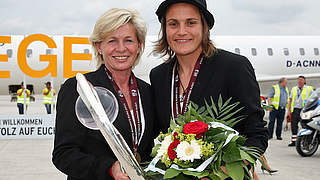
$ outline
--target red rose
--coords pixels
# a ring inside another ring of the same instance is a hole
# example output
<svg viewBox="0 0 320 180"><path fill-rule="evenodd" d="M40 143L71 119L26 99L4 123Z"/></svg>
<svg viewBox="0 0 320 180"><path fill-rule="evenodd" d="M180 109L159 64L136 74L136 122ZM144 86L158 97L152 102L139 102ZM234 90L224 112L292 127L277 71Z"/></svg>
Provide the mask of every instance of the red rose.
<svg viewBox="0 0 320 180"><path fill-rule="evenodd" d="M186 134L196 134L196 138L201 138L203 135L203 133L208 131L208 125L205 123L201 121L193 121L195 122L191 122L184 125L183 132Z"/></svg>
<svg viewBox="0 0 320 180"><path fill-rule="evenodd" d="M175 160L173 159L177 158L177 154L175 150L174 150L178 145L179 143L180 145L180 141L176 139L169 145L168 150L168 155L171 160Z"/></svg>

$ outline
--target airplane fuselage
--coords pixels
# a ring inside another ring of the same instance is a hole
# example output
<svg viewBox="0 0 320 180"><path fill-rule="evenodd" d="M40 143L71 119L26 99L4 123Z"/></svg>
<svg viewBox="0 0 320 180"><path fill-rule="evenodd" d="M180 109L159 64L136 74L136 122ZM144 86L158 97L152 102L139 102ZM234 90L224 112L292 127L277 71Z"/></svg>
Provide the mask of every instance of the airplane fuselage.
<svg viewBox="0 0 320 180"><path fill-rule="evenodd" d="M40 34L33 34L26 36L20 35L4 36L0 36L0 94L8 94L8 86L14 84L18 85L23 81L34 86L34 90L36 94L40 94L46 81L51 81L57 91L65 79L72 77L78 72L85 73L96 69L96 64L92 54L92 49L86 36L77 36L57 35L51 36ZM320 57L319 53L320 45L320 36L212 36L212 40L217 47L239 54L246 56L253 65L258 81L272 81L277 80L283 76L291 78L295 78L301 74L311 77L319 77L320 67ZM149 73L152 68L163 62L163 57L162 59L152 54L153 44L157 39L157 36L148 36L146 42L146 47L140 62L134 69L135 75L149 82Z"/></svg>

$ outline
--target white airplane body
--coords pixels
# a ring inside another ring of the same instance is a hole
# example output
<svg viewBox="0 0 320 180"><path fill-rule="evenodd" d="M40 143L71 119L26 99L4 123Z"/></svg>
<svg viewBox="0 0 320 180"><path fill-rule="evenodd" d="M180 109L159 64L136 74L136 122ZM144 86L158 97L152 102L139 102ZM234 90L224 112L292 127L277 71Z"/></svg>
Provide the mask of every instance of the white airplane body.
<svg viewBox="0 0 320 180"><path fill-rule="evenodd" d="M18 35L4 36L0 36L0 94L4 95L9 93L9 85L18 85L23 81L34 86L35 94L41 94L45 82L51 81L55 89L59 89L64 80L75 75L79 71L84 72L96 70L96 64L92 54L92 48L88 43L87 36L74 36L58 35L50 36L38 34L33 34L28 36ZM319 53L320 47L320 36L212 36L212 40L217 47L223 49L246 56L252 64L259 82L278 80L281 76L290 79L296 79L299 75L303 75L307 77L320 77L320 57ZM135 75L149 83L149 74L152 68L164 62L159 56L155 56L151 53L153 48L153 42L157 41L157 36L148 36L146 42L146 47L140 62L134 69Z"/></svg>

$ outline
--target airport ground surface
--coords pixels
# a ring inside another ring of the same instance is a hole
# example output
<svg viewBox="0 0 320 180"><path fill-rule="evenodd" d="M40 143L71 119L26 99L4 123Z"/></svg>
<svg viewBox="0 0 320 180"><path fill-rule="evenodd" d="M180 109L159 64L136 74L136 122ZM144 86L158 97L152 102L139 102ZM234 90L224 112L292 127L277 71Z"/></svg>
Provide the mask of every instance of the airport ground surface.
<svg viewBox="0 0 320 180"><path fill-rule="evenodd" d="M0 180L61 180L66 179L66 176L57 170L51 162L51 154L53 146L53 138L47 139L31 139L9 140L0 140ZM260 168L260 165L257 165L257 173L260 179L261 180L318 180L320 176L320 148L314 156L307 158L303 158L298 155L294 147L289 148L287 145L290 140L290 132L283 132L283 140L281 141L274 139L269 142L269 148L267 149L266 156L272 168L280 171L273 175L263 174ZM17 110L16 103L10 102L10 96L0 96L0 114L17 114ZM31 103L28 109L28 114L45 113L45 109L40 100L42 96L36 96L36 102Z"/></svg>

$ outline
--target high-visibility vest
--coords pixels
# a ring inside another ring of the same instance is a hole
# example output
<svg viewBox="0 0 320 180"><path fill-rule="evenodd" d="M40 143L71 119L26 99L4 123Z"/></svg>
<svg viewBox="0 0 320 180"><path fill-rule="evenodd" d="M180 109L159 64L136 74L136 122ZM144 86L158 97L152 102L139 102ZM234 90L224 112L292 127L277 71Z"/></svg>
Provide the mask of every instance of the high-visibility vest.
<svg viewBox="0 0 320 180"><path fill-rule="evenodd" d="M24 95L25 91L24 93L23 89L19 89L17 92L17 94L21 93L21 95L19 96L17 96L17 103L24 104ZM28 98L27 94L30 94L30 90L26 89L27 92L26 97L26 104L29 105L30 103L30 95ZM23 91L22 93L20 92Z"/></svg>
<svg viewBox="0 0 320 180"><path fill-rule="evenodd" d="M306 101L311 94L311 92L313 89L313 87L311 86L307 86L305 85L302 90L301 95L300 94L302 101L302 106L303 108ZM291 92L292 96L291 107L290 111L293 112L295 103L295 100L297 95L298 87L296 86L292 88Z"/></svg>
<svg viewBox="0 0 320 180"><path fill-rule="evenodd" d="M273 86L274 91L274 95L271 99L271 103L275 108L276 109L278 110L280 101L280 85L278 84L274 85ZM288 107L289 97L289 92L287 86L285 89L287 93L287 104L286 104Z"/></svg>
<svg viewBox="0 0 320 180"><path fill-rule="evenodd" d="M49 91L49 93L47 95L43 95L43 104L51 104L53 96L51 96L51 92L54 91L53 92L55 95L55 90L53 90L51 91L50 89L50 91L46 88L44 90L43 88L43 93L47 93Z"/></svg>

